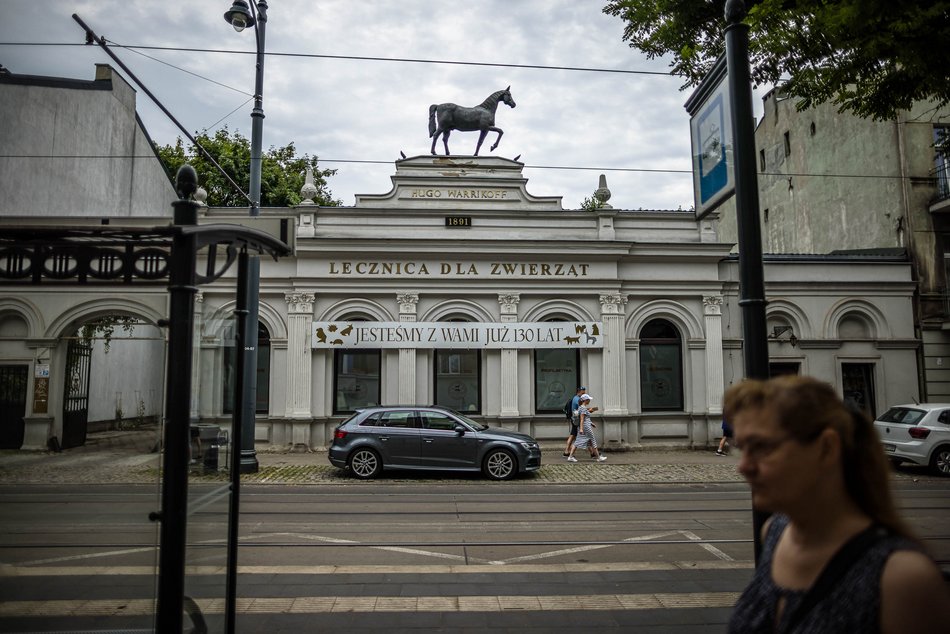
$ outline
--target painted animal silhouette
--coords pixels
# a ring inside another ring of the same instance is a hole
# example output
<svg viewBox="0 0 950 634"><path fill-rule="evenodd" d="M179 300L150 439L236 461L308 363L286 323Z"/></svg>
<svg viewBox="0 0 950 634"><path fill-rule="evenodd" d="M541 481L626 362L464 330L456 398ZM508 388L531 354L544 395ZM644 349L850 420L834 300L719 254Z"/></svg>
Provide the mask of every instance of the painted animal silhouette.
<svg viewBox="0 0 950 634"><path fill-rule="evenodd" d="M351 332L353 328L353 324L349 324L344 328L339 331L339 334L344 336L348 336Z"/></svg>
<svg viewBox="0 0 950 634"><path fill-rule="evenodd" d="M589 334L585 331L584 333L586 337L586 343L592 344L596 344L597 340L597 339Z"/></svg>
<svg viewBox="0 0 950 634"><path fill-rule="evenodd" d="M495 115L499 100L512 108L516 106L511 94L510 87L494 93L485 99L480 105L473 107L463 107L452 103L432 104L429 109L429 134L432 139L431 154L436 155L436 142L441 134L445 150L445 155L450 155L448 141L451 130L468 131L480 130L480 134L474 154L476 157L488 131L498 132L498 137L489 150L496 150L504 131L495 126Z"/></svg>
<svg viewBox="0 0 950 634"><path fill-rule="evenodd" d="M575 344L579 344L580 340L580 337L573 337L567 336L563 338L568 345Z"/></svg>

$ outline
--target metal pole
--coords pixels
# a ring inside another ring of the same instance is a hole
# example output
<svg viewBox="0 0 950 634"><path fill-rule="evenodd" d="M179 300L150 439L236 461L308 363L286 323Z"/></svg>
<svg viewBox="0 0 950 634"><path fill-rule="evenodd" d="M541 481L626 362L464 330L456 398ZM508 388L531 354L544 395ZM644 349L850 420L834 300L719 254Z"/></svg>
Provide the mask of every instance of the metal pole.
<svg viewBox="0 0 950 634"><path fill-rule="evenodd" d="M739 262L739 303L742 315L745 374L747 378L765 379L769 377L763 262L762 254L751 85L748 44L749 26L741 22L746 17L746 8L742 0L728 0L725 6L725 39L730 99L732 104L732 113ZM761 551L761 528L769 514L753 508L754 551L757 562Z"/></svg>
<svg viewBox="0 0 950 634"><path fill-rule="evenodd" d="M159 571L158 580L156 632L182 633L186 543L188 470L194 319L193 310L196 291L195 264L195 237L178 234L174 235L169 264L169 283L170 303L168 325L169 350L167 367L166 416L165 422L160 527ZM197 175L191 165L185 165L177 172L176 185L181 199L173 203L175 226L197 225L197 202L187 199L197 188Z"/></svg>
<svg viewBox="0 0 950 634"><path fill-rule="evenodd" d="M248 263L249 257L245 249L239 254L236 308L234 312L237 320L235 331L236 335L235 353L236 375L233 403L234 416L230 433L232 439L230 472L231 490L229 509L225 617L227 634L233 634L236 630L236 605L239 523L241 456L243 444L243 415L244 370L246 359L244 335L246 331L248 297L247 290Z"/></svg>
<svg viewBox="0 0 950 634"><path fill-rule="evenodd" d="M247 281L248 309L243 341L246 356L242 408L243 423L240 473L256 473L259 469L255 446L255 426L257 391L257 349L259 305L260 263L258 256L251 256L248 262ZM256 3L257 11L255 22L256 51L255 103L251 114L252 122L250 173L250 194L251 201L250 216L260 216L262 145L262 131L264 115L262 102L267 5L266 0L260 0Z"/></svg>

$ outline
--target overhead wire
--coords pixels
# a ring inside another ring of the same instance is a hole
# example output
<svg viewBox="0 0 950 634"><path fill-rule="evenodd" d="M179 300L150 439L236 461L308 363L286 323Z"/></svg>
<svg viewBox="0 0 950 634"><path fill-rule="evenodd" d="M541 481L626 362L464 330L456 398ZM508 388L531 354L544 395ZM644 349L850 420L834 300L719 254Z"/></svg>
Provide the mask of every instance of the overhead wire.
<svg viewBox="0 0 950 634"><path fill-rule="evenodd" d="M495 62L476 62L457 60L341 55L291 52L265 51L264 56L366 61L475 66L537 70L554 70L580 72L611 73L672 77L669 72L620 69L499 63ZM228 118L253 99L252 94L140 52L146 50L178 52L256 55L255 51L185 47L125 45L106 39L109 44L125 49L172 68L220 86L249 96L250 98L216 121L202 129L206 131ZM673 169L540 165L525 164L525 168L538 169L685 174L692 174L692 169ZM885 175L757 172L761 176L851 178L867 178L900 180L910 177ZM0 158L148 158L144 157L113 155L76 156L26 155L10 155L0 154ZM0 42L0 46L86 46L79 43L47 42ZM393 161L361 159L318 159L322 163L371 164L391 164Z"/></svg>

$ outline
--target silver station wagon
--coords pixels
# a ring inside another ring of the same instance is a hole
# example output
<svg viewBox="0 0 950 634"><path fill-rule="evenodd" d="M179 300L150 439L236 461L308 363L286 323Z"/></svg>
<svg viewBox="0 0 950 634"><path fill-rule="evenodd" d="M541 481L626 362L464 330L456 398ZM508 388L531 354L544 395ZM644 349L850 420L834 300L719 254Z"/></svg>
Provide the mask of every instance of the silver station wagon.
<svg viewBox="0 0 950 634"><path fill-rule="evenodd" d="M348 471L358 478L367 479L376 477L385 469L480 471L489 479L498 480L510 479L521 473L538 470L542 464L539 443L529 435L483 425L449 408L430 406L377 406L359 410L336 428L328 454L330 464Z"/></svg>

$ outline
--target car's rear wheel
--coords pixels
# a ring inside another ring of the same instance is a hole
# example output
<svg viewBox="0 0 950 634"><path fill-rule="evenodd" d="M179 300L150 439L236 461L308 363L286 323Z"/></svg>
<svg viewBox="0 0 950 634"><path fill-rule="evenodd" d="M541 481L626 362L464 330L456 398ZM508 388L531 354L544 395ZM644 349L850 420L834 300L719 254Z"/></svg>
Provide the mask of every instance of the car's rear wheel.
<svg viewBox="0 0 950 634"><path fill-rule="evenodd" d="M486 477L493 480L507 480L513 478L517 471L517 462L515 457L510 451L503 449L493 449L485 456L482 467L482 470Z"/></svg>
<svg viewBox="0 0 950 634"><path fill-rule="evenodd" d="M348 462L349 468L355 477L362 479L369 479L377 477L382 470L382 462L379 455L373 449L361 448L353 452L350 456Z"/></svg>
<svg viewBox="0 0 950 634"><path fill-rule="evenodd" d="M937 448L932 455L930 463L931 471L936 475L946 477L950 477L950 445L944 445Z"/></svg>

